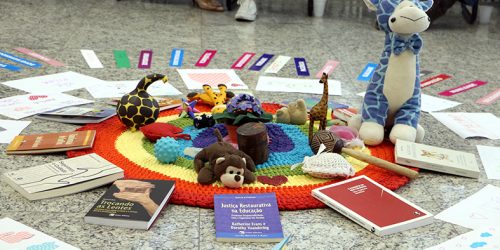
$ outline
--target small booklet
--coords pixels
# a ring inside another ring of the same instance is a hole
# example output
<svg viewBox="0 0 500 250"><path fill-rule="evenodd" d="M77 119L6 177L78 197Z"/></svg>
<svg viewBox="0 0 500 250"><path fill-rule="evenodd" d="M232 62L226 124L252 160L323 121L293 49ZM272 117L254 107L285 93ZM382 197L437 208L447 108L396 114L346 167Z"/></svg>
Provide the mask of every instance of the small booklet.
<svg viewBox="0 0 500 250"><path fill-rule="evenodd" d="M3 180L22 195L30 200L36 200L66 195L75 193L95 188L112 182L124 177L124 171L120 168L94 153L90 154L63 160L41 165L4 173L2 176Z"/></svg>
<svg viewBox="0 0 500 250"><path fill-rule="evenodd" d="M171 196L175 188L175 182L167 180L139 180L128 179L124 180L117 180L96 203L87 214L84 219L86 223L102 225L146 230L150 228L162 209L166 204Z"/></svg>
<svg viewBox="0 0 500 250"><path fill-rule="evenodd" d="M480 171L476 161L476 158L474 154L437 147L401 140L397 140L395 147L395 157L396 163L420 168L424 169L472 178L479 178Z"/></svg>
<svg viewBox="0 0 500 250"><path fill-rule="evenodd" d="M262 194L224 194L214 195L214 206L216 234L216 240L224 242L280 242L284 237L275 193L266 193Z"/></svg>
<svg viewBox="0 0 500 250"><path fill-rule="evenodd" d="M160 111L166 110L178 107L182 105L182 103L183 103L181 99L174 99L166 97L162 97L164 98L155 98L157 101L159 105L160 109ZM106 103L110 105L116 106L119 100L120 99L113 99L110 101Z"/></svg>
<svg viewBox="0 0 500 250"><path fill-rule="evenodd" d="M312 196L329 206L373 233L380 236L386 235L430 224L433 220L433 215L408 201L364 175L363 175L312 190Z"/></svg>
<svg viewBox="0 0 500 250"><path fill-rule="evenodd" d="M53 121L64 123L79 124L98 123L110 118L116 114L116 110L112 108L106 109L99 109L79 107L67 107L60 109L51 111L38 114L36 118Z"/></svg>
<svg viewBox="0 0 500 250"><path fill-rule="evenodd" d="M40 250L53 249L78 250L77 248L39 231L7 217L0 219L0 249L7 249L11 250L16 249Z"/></svg>
<svg viewBox="0 0 500 250"><path fill-rule="evenodd" d="M93 144L96 134L96 130L87 130L83 131L65 132L42 134L22 135L16 136L8 146L6 150L6 154L38 154L49 153L91 148Z"/></svg>

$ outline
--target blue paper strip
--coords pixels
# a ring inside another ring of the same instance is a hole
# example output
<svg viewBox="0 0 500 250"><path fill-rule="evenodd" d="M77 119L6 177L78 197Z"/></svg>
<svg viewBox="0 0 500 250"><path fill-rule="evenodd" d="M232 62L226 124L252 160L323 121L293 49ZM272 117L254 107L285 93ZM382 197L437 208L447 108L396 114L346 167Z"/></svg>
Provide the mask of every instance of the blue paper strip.
<svg viewBox="0 0 500 250"><path fill-rule="evenodd" d="M249 70L260 71L270 60L274 55L270 54L263 54L259 59L255 61L255 62L249 69Z"/></svg>
<svg viewBox="0 0 500 250"><path fill-rule="evenodd" d="M0 68L9 69L7 70L16 71L21 71L21 67L20 67L13 65L0 63Z"/></svg>
<svg viewBox="0 0 500 250"><path fill-rule="evenodd" d="M361 73L358 77L357 80L362 81L368 81L370 80L378 65L379 64L373 63L368 63L365 67Z"/></svg>
<svg viewBox="0 0 500 250"><path fill-rule="evenodd" d="M296 68L298 76L308 76L310 75L306 62L305 58L294 58Z"/></svg>
<svg viewBox="0 0 500 250"><path fill-rule="evenodd" d="M171 54L170 65L172 67L181 67L182 65L183 57L184 53L184 49L173 49Z"/></svg>
<svg viewBox="0 0 500 250"><path fill-rule="evenodd" d="M22 58L16 56L9 53L3 52L5 51L0 51L0 57L13 61L20 64L34 68L38 68L42 66L42 64L32 61Z"/></svg>

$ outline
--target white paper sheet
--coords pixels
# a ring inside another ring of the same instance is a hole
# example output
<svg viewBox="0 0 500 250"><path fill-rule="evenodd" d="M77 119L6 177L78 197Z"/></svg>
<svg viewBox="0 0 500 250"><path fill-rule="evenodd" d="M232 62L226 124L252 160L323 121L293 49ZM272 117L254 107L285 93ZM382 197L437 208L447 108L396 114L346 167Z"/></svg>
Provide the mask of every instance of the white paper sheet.
<svg viewBox="0 0 500 250"><path fill-rule="evenodd" d="M424 94L421 94L421 110L424 112L433 112L440 111L460 105L461 103L440 98ZM365 93L366 92L361 92L363 93L359 93L356 95L364 97Z"/></svg>
<svg viewBox="0 0 500 250"><path fill-rule="evenodd" d="M8 249L12 250L29 249L38 250L45 249L43 250L53 249L76 250L80 249L68 244L25 225L21 223L6 217L1 219L0 220L0 237L2 238L0 241L0 249ZM30 223L34 224L33 222Z"/></svg>
<svg viewBox="0 0 500 250"><path fill-rule="evenodd" d="M459 112L455 113L430 113L438 120L461 137L465 139L469 137L483 137L491 139L500 139L500 119L494 115L490 113L464 113Z"/></svg>
<svg viewBox="0 0 500 250"><path fill-rule="evenodd" d="M287 62L292 58L288 56L279 55L267 68L266 67L265 73L278 73L281 68L285 66Z"/></svg>
<svg viewBox="0 0 500 250"><path fill-rule="evenodd" d="M488 180L489 179L495 179L500 180L500 147L496 147L488 146L477 145L477 149L479 153L481 161L487 175Z"/></svg>
<svg viewBox="0 0 500 250"><path fill-rule="evenodd" d="M323 84L317 79L304 79L284 78L274 77L260 76L255 90L273 92L295 92L300 93L323 94ZM329 95L342 95L341 82L333 79L328 79L328 89Z"/></svg>
<svg viewBox="0 0 500 250"><path fill-rule="evenodd" d="M6 129L0 131L0 143L10 143L14 137L20 134L31 122L32 121L25 121L5 120L1 120L0 118L0 127Z"/></svg>
<svg viewBox="0 0 500 250"><path fill-rule="evenodd" d="M76 89L83 88L90 85L99 85L105 82L101 80L93 77L69 71L67 72L47 75L27 78L16 80L4 82L2 84L31 93L59 93Z"/></svg>
<svg viewBox="0 0 500 250"><path fill-rule="evenodd" d="M435 218L441 220L468 228L475 229L491 226L498 226L500 221L500 188L492 185L488 185L474 194L436 215Z"/></svg>
<svg viewBox="0 0 500 250"><path fill-rule="evenodd" d="M119 98L133 90L137 85L139 81L107 81L99 85L95 85L87 86L86 88L91 95L95 98ZM169 83L164 83L161 81L157 81L149 86L147 90L148 93L153 96L163 96L178 95L182 95L182 93Z"/></svg>
<svg viewBox="0 0 500 250"><path fill-rule="evenodd" d="M225 84L228 89L248 89L248 87L239 77L234 70L230 69L176 69L186 85L188 89L202 89L203 84L208 84L212 86L212 88L216 90L219 84Z"/></svg>
<svg viewBox="0 0 500 250"><path fill-rule="evenodd" d="M425 249L428 250L446 250L485 249L500 249L500 229L497 225L496 227L487 227L480 229L474 230L464 234L455 237L447 241L435 246Z"/></svg>
<svg viewBox="0 0 500 250"><path fill-rule="evenodd" d="M15 119L19 119L40 113L64 107L92 103L93 101L88 100L61 93L52 93L50 94L30 94L14 96L0 99L0 114Z"/></svg>
<svg viewBox="0 0 500 250"><path fill-rule="evenodd" d="M90 68L103 68L103 66L101 62L93 50L86 50L82 49L81 52L82 55Z"/></svg>

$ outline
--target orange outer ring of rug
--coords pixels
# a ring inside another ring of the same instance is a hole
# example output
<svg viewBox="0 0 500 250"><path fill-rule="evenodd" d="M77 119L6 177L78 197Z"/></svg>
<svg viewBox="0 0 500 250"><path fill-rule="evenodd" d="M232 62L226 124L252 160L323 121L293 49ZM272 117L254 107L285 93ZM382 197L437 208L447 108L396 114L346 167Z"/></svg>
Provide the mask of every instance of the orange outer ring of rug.
<svg viewBox="0 0 500 250"><path fill-rule="evenodd" d="M311 196L311 190L323 186L340 181L338 180L330 180L322 183L306 185L277 187L269 185L264 185L267 187L244 187L237 189L232 189L216 186L200 184L170 177L157 172L146 169L128 159L127 157L117 152L113 142L127 129L121 123L116 116L98 124L89 124L76 130L97 130L97 135L92 149L67 152L68 157L74 157L91 153L96 153L125 170L125 178L138 179L151 179L176 180L176 188L171 198L171 203L208 208L213 208L213 198L214 194L259 193L265 193L272 192L276 193L278 204L280 210L295 210L317 208L324 208L326 206ZM389 189L394 190L408 183L410 178L408 178L370 164L357 172L355 176L366 175ZM394 162L394 147L390 142L385 142L376 147L369 147L371 154L378 157L389 161ZM280 105L264 103L263 108L268 112L275 113L276 110L280 108ZM162 111L159 117L172 115L180 112L175 110ZM200 105L196 107L202 111L209 111L209 107ZM101 130L105 130L105 134L103 135Z"/></svg>

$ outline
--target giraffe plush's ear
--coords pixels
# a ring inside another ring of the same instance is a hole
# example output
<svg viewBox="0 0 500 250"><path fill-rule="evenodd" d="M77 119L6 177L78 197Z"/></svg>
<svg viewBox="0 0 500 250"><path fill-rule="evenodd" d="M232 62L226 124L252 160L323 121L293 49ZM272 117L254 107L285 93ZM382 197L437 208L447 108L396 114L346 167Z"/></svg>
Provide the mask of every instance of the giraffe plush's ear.
<svg viewBox="0 0 500 250"><path fill-rule="evenodd" d="M425 1L421 1L419 2L423 10L426 12L431 8L433 4L433 0L423 0Z"/></svg>
<svg viewBox="0 0 500 250"><path fill-rule="evenodd" d="M373 11L376 11L380 1L378 0L363 0L369 9Z"/></svg>

